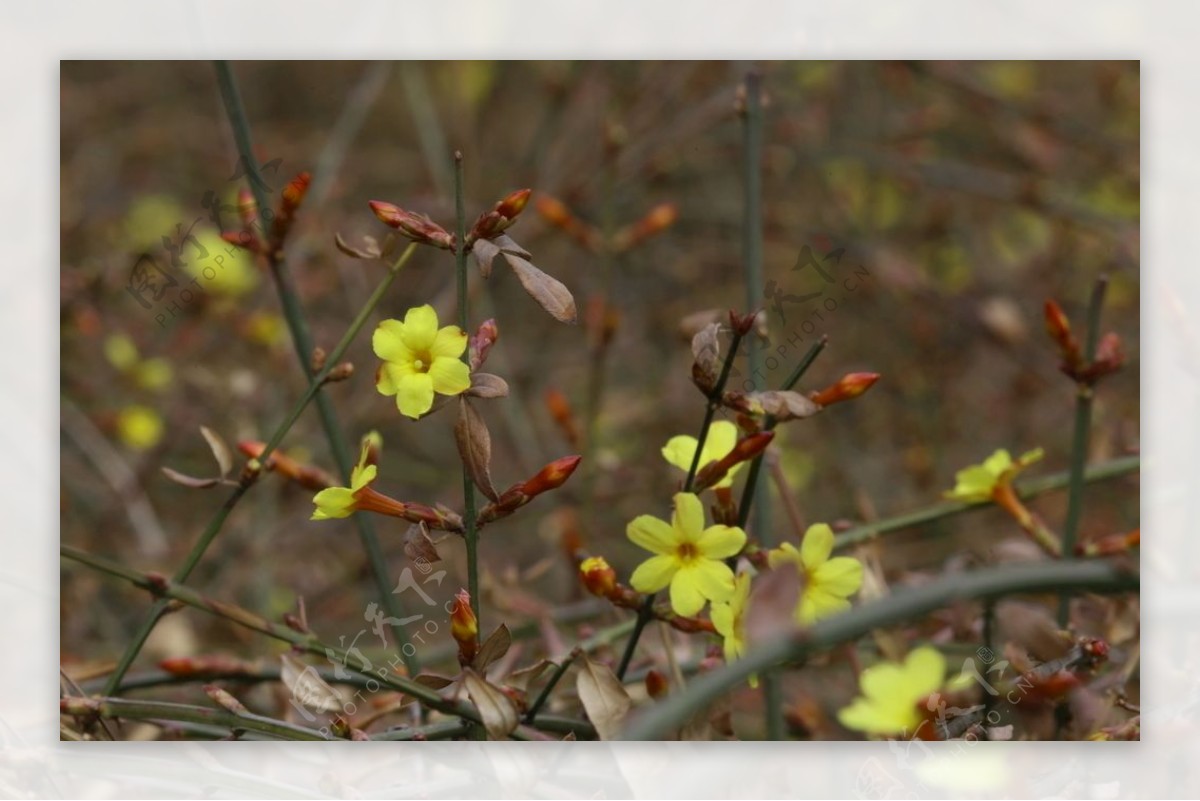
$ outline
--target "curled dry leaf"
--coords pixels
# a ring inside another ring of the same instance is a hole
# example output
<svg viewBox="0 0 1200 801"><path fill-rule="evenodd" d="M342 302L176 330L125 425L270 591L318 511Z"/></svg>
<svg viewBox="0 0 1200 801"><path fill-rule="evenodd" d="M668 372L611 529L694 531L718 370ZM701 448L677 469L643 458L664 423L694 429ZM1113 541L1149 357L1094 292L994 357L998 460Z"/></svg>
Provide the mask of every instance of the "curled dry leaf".
<svg viewBox="0 0 1200 801"><path fill-rule="evenodd" d="M707 394L712 392L718 383L720 368L720 323L713 322L703 327L692 339L691 346L693 355L692 378L697 387Z"/></svg>
<svg viewBox="0 0 1200 801"><path fill-rule="evenodd" d="M505 233L501 235L493 238L493 242L504 252L513 254L526 259L531 259L531 254Z"/></svg>
<svg viewBox="0 0 1200 801"><path fill-rule="evenodd" d="M419 522L410 526L405 535L404 544L404 553L415 562L422 560L428 563L434 563L441 560L435 544L429 536L428 529L424 522Z"/></svg>
<svg viewBox="0 0 1200 801"><path fill-rule="evenodd" d="M469 696L479 712L483 724L489 736L494 739L504 739L515 730L519 722L519 714L512 700L499 689L490 684L471 668L464 668L463 682Z"/></svg>
<svg viewBox="0 0 1200 801"><path fill-rule="evenodd" d="M500 254L501 250L498 246L489 240L485 239L477 239L473 244L471 250L473 256L480 270L481 274L485 279L490 277L492 270L495 257Z"/></svg>
<svg viewBox="0 0 1200 801"><path fill-rule="evenodd" d="M166 466L160 468L163 474L172 481L185 487L201 489L210 488L222 482L220 478L199 478L187 475Z"/></svg>
<svg viewBox="0 0 1200 801"><path fill-rule="evenodd" d="M225 477L233 469L233 458L232 451L224 440L210 429L204 426L200 426L200 430L207 442L218 464L221 477Z"/></svg>
<svg viewBox="0 0 1200 801"><path fill-rule="evenodd" d="M236 714L242 714L248 712L247 708L231 694L214 684L206 684L202 686L204 691L212 701L227 711Z"/></svg>
<svg viewBox="0 0 1200 801"><path fill-rule="evenodd" d="M551 668L556 667L555 663L543 658L531 666L512 672L505 678L504 683L508 686L521 692L529 693L532 687L541 675Z"/></svg>
<svg viewBox="0 0 1200 801"><path fill-rule="evenodd" d="M632 700L623 685L610 668L584 655L577 674L576 687L581 702L598 735L601 740L615 740L625 718L632 707Z"/></svg>
<svg viewBox="0 0 1200 801"><path fill-rule="evenodd" d="M488 399L507 397L509 393L509 386L503 378L489 373L473 373L471 377L472 385L464 394L470 396Z"/></svg>
<svg viewBox="0 0 1200 801"><path fill-rule="evenodd" d="M506 625L501 624L482 644L472 663L474 668L479 671L485 671L488 667L506 654L512 643L512 636Z"/></svg>
<svg viewBox="0 0 1200 801"><path fill-rule="evenodd" d="M467 399L462 398L459 405L459 414L455 429L455 438L461 458L474 483L487 498L493 502L498 500L499 496L493 485L490 474L491 447L490 434L482 418Z"/></svg>
<svg viewBox="0 0 1200 801"><path fill-rule="evenodd" d="M528 294L534 299L556 320L566 323L575 323L577 315L575 302L571 293L561 282L537 268L530 262L521 256L503 249L502 252Z"/></svg>
<svg viewBox="0 0 1200 801"><path fill-rule="evenodd" d="M364 236L362 246L356 247L347 242L340 233L335 233L335 244L338 250L349 257L359 259L379 259L384 253L377 240L371 236Z"/></svg>
<svg viewBox="0 0 1200 801"><path fill-rule="evenodd" d="M281 654L281 680L291 692L293 701L306 707L326 712L341 710L344 703L338 692L320 677L315 668L302 662L290 653Z"/></svg>
<svg viewBox="0 0 1200 801"><path fill-rule="evenodd" d="M752 393L728 392L722 401L728 406L738 411L755 415L771 415L779 422L810 417L820 411L822 407L800 393L793 391L765 391Z"/></svg>

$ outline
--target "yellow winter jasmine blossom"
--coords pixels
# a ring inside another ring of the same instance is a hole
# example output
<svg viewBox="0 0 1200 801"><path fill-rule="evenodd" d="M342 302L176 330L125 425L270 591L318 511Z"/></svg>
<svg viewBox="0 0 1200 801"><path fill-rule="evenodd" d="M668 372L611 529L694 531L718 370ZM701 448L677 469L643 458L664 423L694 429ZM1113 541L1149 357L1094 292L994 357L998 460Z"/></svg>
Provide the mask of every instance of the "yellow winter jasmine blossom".
<svg viewBox="0 0 1200 801"><path fill-rule="evenodd" d="M724 653L726 662L730 663L740 658L746 650L745 627L745 619L751 587L751 573L742 571L735 578L735 586L732 594L727 602L714 602L710 614L714 628L723 638ZM758 684L757 676L751 676L750 685L755 688Z"/></svg>
<svg viewBox="0 0 1200 801"><path fill-rule="evenodd" d="M925 735L921 739L935 739L932 726L927 726L928 731L922 731L922 724L929 722L922 701L942 687L945 675L945 662L941 653L934 648L923 646L910 652L903 663L883 662L864 669L859 677L861 695L838 713L838 719L846 728L881 736L903 736L908 737Z"/></svg>
<svg viewBox="0 0 1200 801"><path fill-rule="evenodd" d="M408 309L403 322L392 319L382 321L373 334L373 350L384 363L377 374L377 389L382 395L396 396L397 406L403 415L416 419L431 409L435 393L452 396L460 394L470 387L471 381L468 366L459 359L468 345L468 335L453 324L439 329L437 314L430 305Z"/></svg>
<svg viewBox="0 0 1200 801"><path fill-rule="evenodd" d="M732 451L738 439L738 429L734 423L727 421L718 421L711 424L697 467L697 472L711 462L718 461ZM662 449L662 454L669 463L687 473L690 469L696 452L697 438L681 434L671 438ZM739 463L731 468L723 479L713 485L713 489L731 486L733 477L743 464Z"/></svg>
<svg viewBox="0 0 1200 801"><path fill-rule="evenodd" d="M154 409L140 405L131 405L121 410L117 417L117 431L120 438L126 445L136 450L148 450L158 444L162 437L164 427L162 419Z"/></svg>
<svg viewBox="0 0 1200 801"><path fill-rule="evenodd" d="M636 569L631 578L631 585L640 592L655 593L669 585L671 606L678 615L691 616L697 614L707 601L720 602L729 600L735 588L733 572L722 560L740 553L747 538L742 529L718 524L705 529L704 509L698 496L691 493L679 493L674 496L674 512L670 523L649 515L641 515L627 525L627 535L631 541L655 554Z"/></svg>
<svg viewBox="0 0 1200 801"><path fill-rule="evenodd" d="M315 508L311 520L321 520L348 517L358 509L357 494L368 487L376 479L377 469L375 465L368 465L369 443L364 443L356 466L352 470L350 487L332 487L320 491L313 498Z"/></svg>
<svg viewBox="0 0 1200 801"><path fill-rule="evenodd" d="M970 466L956 473L956 486L943 494L945 498L971 503L991 500L997 486L1009 483L1021 470L1043 458L1043 450L1039 448L1024 453L1015 463L1006 449L997 450L981 464Z"/></svg>
<svg viewBox="0 0 1200 801"><path fill-rule="evenodd" d="M851 607L848 598L861 587L863 571L861 563L850 557L831 557L834 541L833 532L827 524L819 523L807 528L800 550L788 542L768 553L768 563L773 569L785 564L793 564L803 577L803 586L795 614L797 621L806 626Z"/></svg>

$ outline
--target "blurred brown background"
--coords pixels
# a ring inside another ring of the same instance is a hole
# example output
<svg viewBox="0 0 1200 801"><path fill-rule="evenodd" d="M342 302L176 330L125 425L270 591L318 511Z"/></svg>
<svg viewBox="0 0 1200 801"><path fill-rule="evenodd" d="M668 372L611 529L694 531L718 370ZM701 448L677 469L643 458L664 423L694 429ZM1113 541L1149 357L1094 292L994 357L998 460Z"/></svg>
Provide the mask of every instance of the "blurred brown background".
<svg viewBox="0 0 1200 801"><path fill-rule="evenodd" d="M1047 449L1040 473L1066 469L1074 394L1041 327L1043 299L1056 296L1079 326L1092 281L1103 272L1111 277L1103 328L1120 333L1130 362L1097 393L1093 460L1116 455L1138 445L1139 75L1137 62L759 64L767 94L764 176L766 278L790 296L836 292L836 311L790 300L771 316L771 342L779 361L766 383L780 385L816 335L831 339L802 388L817 389L853 369L884 374L869 396L781 430L781 463L807 521L882 517L935 502L959 469L1002 447ZM415 63L384 65L342 62L235 64L262 163L281 161L266 177L276 191L300 169L315 175L288 255L317 343L331 348L382 275L381 265L347 259L333 248L333 235L383 234L366 201L384 199L452 224L451 151L464 151L470 218L516 187L559 197L586 221L624 226L664 201L678 204L678 223L614 263L610 290L620 315L597 427L592 515L579 523L588 550L606 554L624 577L641 557L624 539L625 522L644 511L664 516L679 476L658 454L670 435L697 433L703 411L679 321L706 308L748 307L742 282L742 135L734 95L748 65L721 63ZM268 276L243 262L173 315L164 309L191 276L147 310L125 288L142 251L170 266L160 239L181 224L208 243L215 235L204 193L234 204L236 155L210 63L63 63L61 75L62 321L62 540L146 569L172 571L222 499L224 490L188 490L164 479L162 465L202 476L213 471L200 424L234 440L266 439L304 388ZM189 584L275 618L304 596L313 628L329 641L361 629L363 605L375 595L350 521L308 522L311 495L268 475L240 506ZM505 487L571 450L545 410L544 393L559 388L582 415L589 376L587 327L556 324L524 295L511 273L500 267L486 285L474 274L473 322L495 315L502 334L488 367L508 379L513 396L482 406L493 433L495 483ZM451 416L442 413L414 425L373 387L374 358L366 331L349 352L358 373L329 390L351 440L375 427L385 438L380 487L399 498L462 506ZM581 473L564 489L485 531L481 554L492 588L483 625L527 618L530 610L580 597L559 539L587 484ZM67 662L116 658L148 603L143 594L70 565L62 583L62 653ZM889 538L885 561L892 569L940 570L953 552L990 560L995 543L1021 538L1004 516L989 511ZM540 219L531 205L513 231L538 264L572 288L582 311L604 284L603 261ZM281 647L186 611L162 624L141 660L216 650L252 659ZM379 308L386 317L430 301L447 321L453 311L453 257L422 249ZM1138 525L1137 485L1124 482L1088 490L1084 538ZM285 452L333 469L312 408L284 441ZM818 255L846 249L829 286L810 268L793 270L805 245ZM401 547L404 523L376 521L394 575L408 564ZM466 581L460 543L447 542L445 596ZM1062 524L1064 493L1034 503L1054 527ZM865 272L852 292L841 291L860 266Z"/></svg>

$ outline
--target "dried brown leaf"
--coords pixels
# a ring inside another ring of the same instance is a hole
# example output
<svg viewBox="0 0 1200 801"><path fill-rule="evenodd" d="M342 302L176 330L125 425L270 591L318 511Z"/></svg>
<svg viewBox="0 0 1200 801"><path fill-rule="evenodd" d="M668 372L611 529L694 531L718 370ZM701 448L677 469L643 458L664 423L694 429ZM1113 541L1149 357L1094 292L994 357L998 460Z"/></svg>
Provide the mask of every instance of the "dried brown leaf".
<svg viewBox="0 0 1200 801"><path fill-rule="evenodd" d="M479 711L482 722L489 736L494 739L505 739L519 724L519 714L512 700L500 690L486 681L472 669L466 667L463 679L464 685L471 700Z"/></svg>
<svg viewBox="0 0 1200 801"><path fill-rule="evenodd" d="M509 393L509 387L506 381L502 378L493 374L477 372L471 375L472 385L464 394L470 396L488 399L507 397Z"/></svg>
<svg viewBox="0 0 1200 801"><path fill-rule="evenodd" d="M726 403L736 410L757 415L771 415L779 422L810 417L818 413L823 408L801 393L793 391L764 391L762 392L740 393L736 392L730 393L726 399Z"/></svg>
<svg viewBox="0 0 1200 801"><path fill-rule="evenodd" d="M204 426L200 426L200 430L207 442L218 464L221 477L225 477L233 469L233 454L227 443L215 432Z"/></svg>
<svg viewBox="0 0 1200 801"><path fill-rule="evenodd" d="M623 685L610 668L594 661L585 655L582 660L577 674L576 687L581 702L598 735L601 740L615 740L625 718L632 707L632 700Z"/></svg>
<svg viewBox="0 0 1200 801"><path fill-rule="evenodd" d="M528 693L533 685L541 675L551 668L556 667L555 663L543 658L533 665L512 672L505 678L504 683L509 686L522 692Z"/></svg>
<svg viewBox="0 0 1200 801"><path fill-rule="evenodd" d="M304 663L290 653L281 654L281 680L291 692L293 700L307 707L327 712L339 710L343 707L343 700L337 691L321 678L314 667Z"/></svg>
<svg viewBox="0 0 1200 801"><path fill-rule="evenodd" d="M506 234L502 234L493 238L492 241L504 252L514 254L526 259L531 259L531 254Z"/></svg>
<svg viewBox="0 0 1200 801"><path fill-rule="evenodd" d="M493 263L496 256L500 254L501 249L492 242L486 239L477 239L472 246L472 254L479 268L482 275L485 279L490 277L493 267Z"/></svg>
<svg viewBox="0 0 1200 801"><path fill-rule="evenodd" d="M435 544L429 536L428 529L424 522L419 522L410 526L405 535L404 546L404 553L415 562L423 560L428 563L434 563L441 560Z"/></svg>
<svg viewBox="0 0 1200 801"><path fill-rule="evenodd" d="M520 255L504 250L502 252L528 294L534 299L556 320L566 323L575 323L577 315L575 301L569 290L559 281L541 270Z"/></svg>
<svg viewBox="0 0 1200 801"><path fill-rule="evenodd" d="M371 236L363 236L364 244L360 247L355 247L347 242L340 233L335 233L335 244L338 250L349 257L359 259L376 259L382 256L382 249L376 239Z"/></svg>
<svg viewBox="0 0 1200 801"><path fill-rule="evenodd" d="M720 323L713 322L703 327L692 339L691 346L693 355L692 378L697 387L707 394L714 389L718 381L721 364L720 353Z"/></svg>
<svg viewBox="0 0 1200 801"><path fill-rule="evenodd" d="M483 672L493 663L503 657L509 649L512 643L512 636L506 625L501 624L482 644L473 661L473 667L477 670Z"/></svg>
<svg viewBox="0 0 1200 801"><path fill-rule="evenodd" d="M164 475L173 482L189 488L203 489L213 487L221 482L221 478L199 478L187 475L166 466L160 468Z"/></svg>
<svg viewBox="0 0 1200 801"><path fill-rule="evenodd" d="M493 485L490 473L491 449L490 434L482 418L467 399L462 398L459 405L459 414L455 429L455 438L461 458L474 483L489 500L496 501L499 496Z"/></svg>

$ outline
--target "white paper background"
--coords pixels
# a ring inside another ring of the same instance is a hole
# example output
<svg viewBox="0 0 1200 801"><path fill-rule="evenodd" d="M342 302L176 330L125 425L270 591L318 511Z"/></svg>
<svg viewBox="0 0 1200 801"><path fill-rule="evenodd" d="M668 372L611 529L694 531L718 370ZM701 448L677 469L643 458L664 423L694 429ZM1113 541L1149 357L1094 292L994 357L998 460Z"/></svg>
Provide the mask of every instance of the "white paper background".
<svg viewBox="0 0 1200 801"><path fill-rule="evenodd" d="M1200 722L1199 523L1189 515L1200 487L1200 300L1197 261L1200 130L1196 86L1199 33L1196 6L1161 2L879 2L763 3L699 0L669 5L637 1L490 3L338 2L309 11L303 2L10 3L0 9L0 58L3 64L4 254L0 283L0 451L3 465L0 553L0 751L0 795L38 797L610 797L1090 797L1195 796L1200 790L1197 726ZM1145 461L1143 503L1143 743L943 745L936 760L880 744L329 744L59 744L57 727L58 437L58 59L63 58L212 58L750 58L999 57L1141 58L1143 66L1143 425Z"/></svg>

